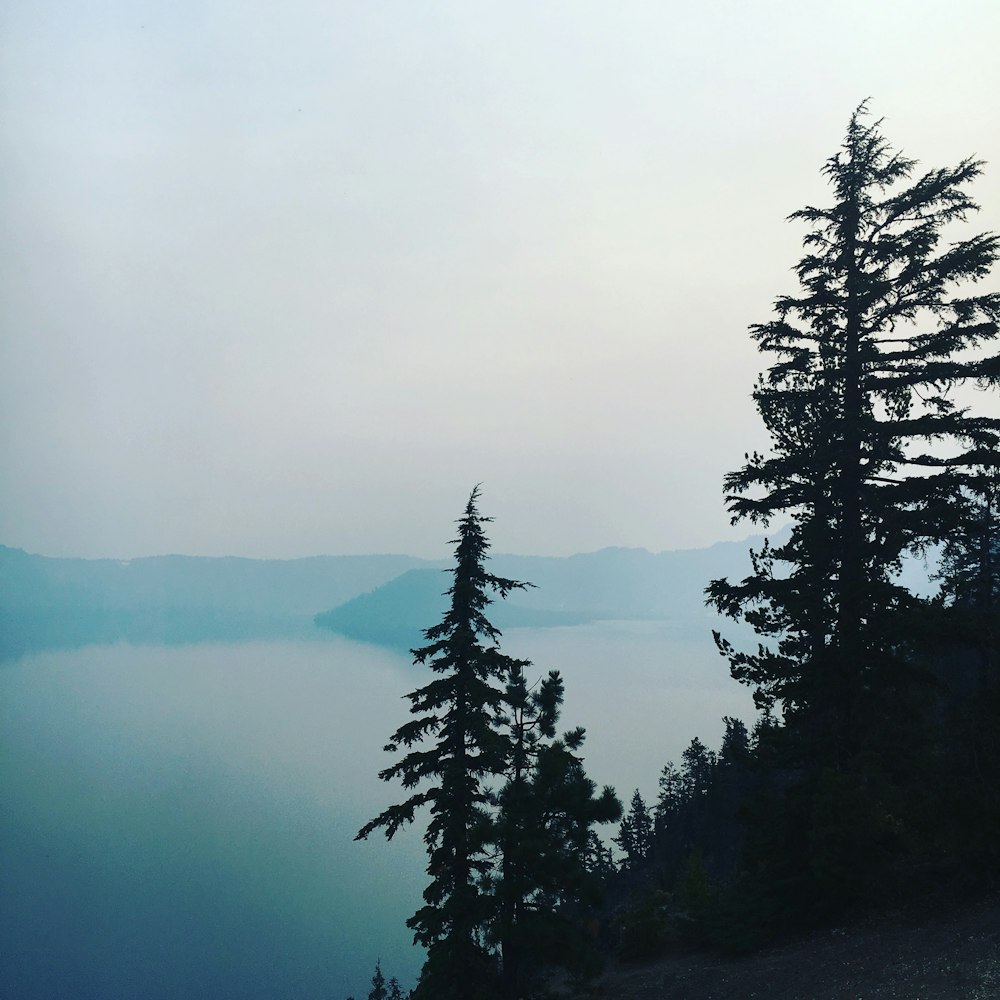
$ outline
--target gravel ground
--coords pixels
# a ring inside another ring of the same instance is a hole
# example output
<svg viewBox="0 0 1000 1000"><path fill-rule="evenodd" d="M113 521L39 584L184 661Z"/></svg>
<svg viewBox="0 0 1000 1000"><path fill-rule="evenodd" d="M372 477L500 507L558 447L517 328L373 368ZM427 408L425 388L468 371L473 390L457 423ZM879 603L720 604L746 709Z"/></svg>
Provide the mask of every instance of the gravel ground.
<svg viewBox="0 0 1000 1000"><path fill-rule="evenodd" d="M900 1000L1000 1000L1000 898L946 914L927 916L885 915L851 928L838 929L737 960L703 956L679 956L641 965L618 965L607 970L598 987L598 996L614 1000L869 1000L873 998L896 998Z"/></svg>

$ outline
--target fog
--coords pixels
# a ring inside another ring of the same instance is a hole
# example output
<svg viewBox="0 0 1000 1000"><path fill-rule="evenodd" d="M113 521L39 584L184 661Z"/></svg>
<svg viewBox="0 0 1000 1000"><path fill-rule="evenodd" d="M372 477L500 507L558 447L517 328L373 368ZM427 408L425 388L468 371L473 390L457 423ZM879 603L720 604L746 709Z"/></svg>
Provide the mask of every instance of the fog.
<svg viewBox="0 0 1000 1000"><path fill-rule="evenodd" d="M43 554L124 558L169 552L270 557L377 552L444 556L448 525L474 483L484 481L496 550L557 555L621 544L660 549L703 546L744 532L730 528L721 501L721 477L763 440L748 397L761 363L746 332L791 285L803 231L782 221L791 211L829 197L819 169L837 149L851 111L868 96L890 140L930 169L974 154L1000 164L998 6L988 0L891 4L659 4L433 3L261 4L14 0L0 12L3 179L0 205L0 542ZM1000 229L995 165L975 190L985 209L971 229Z"/></svg>

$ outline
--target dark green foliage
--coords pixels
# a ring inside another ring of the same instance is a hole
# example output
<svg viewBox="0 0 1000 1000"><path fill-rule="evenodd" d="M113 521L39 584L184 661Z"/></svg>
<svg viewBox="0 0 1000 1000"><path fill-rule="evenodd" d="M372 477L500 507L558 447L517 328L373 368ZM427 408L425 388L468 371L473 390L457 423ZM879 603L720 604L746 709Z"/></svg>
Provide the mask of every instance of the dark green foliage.
<svg viewBox="0 0 1000 1000"><path fill-rule="evenodd" d="M367 1000L405 1000L405 995L397 978L393 976L387 981L381 969L381 962L378 958L372 977L371 986ZM346 1000L355 1000L352 996Z"/></svg>
<svg viewBox="0 0 1000 1000"><path fill-rule="evenodd" d="M564 685L558 672L551 672L536 690L528 690L524 672L529 663L500 653L499 632L485 616L493 593L502 596L530 585L485 572L487 541L477 506L478 490L473 492L460 525L449 608L440 624L425 631L427 645L413 651L416 663L428 665L438 677L409 695L414 719L395 732L386 751L409 750L395 765L380 772L382 780L399 779L412 794L401 804L390 807L360 830L359 839L382 827L389 840L426 805L431 813L426 834L431 881L424 893L425 905L407 922L428 953L415 996L435 1000L528 996L543 971L555 965L582 974L590 967L594 951L587 948L581 925L602 881L587 864L595 824L619 819L622 807L609 787L599 794L584 772L580 755L585 733L580 728L556 736Z"/></svg>
<svg viewBox="0 0 1000 1000"><path fill-rule="evenodd" d="M860 903L875 890L887 888L885 874L897 850L902 820L897 803L899 791L890 778L880 770L877 760L858 771L846 771L827 768L820 773L810 800L807 855L810 867L811 882L817 890L817 898L823 900L834 911Z"/></svg>
<svg viewBox="0 0 1000 1000"><path fill-rule="evenodd" d="M588 871L602 881L607 880L617 871L612 851L601 839L595 831L591 830L588 834L584 857L584 865Z"/></svg>
<svg viewBox="0 0 1000 1000"><path fill-rule="evenodd" d="M372 987L368 995L368 1000L387 1000L388 996L388 992L385 978L381 970L380 960L377 960L375 970L372 979Z"/></svg>
<svg viewBox="0 0 1000 1000"><path fill-rule="evenodd" d="M689 800L695 800L707 794L712 782L717 762L717 755L706 748L698 737L694 737L687 748L682 753L682 770L683 796Z"/></svg>
<svg viewBox="0 0 1000 1000"><path fill-rule="evenodd" d="M965 491L957 500L952 530L944 545L938 574L942 596L953 606L974 608L983 611L994 608L1000 599L1000 487L997 469L987 468L969 482Z"/></svg>
<svg viewBox="0 0 1000 1000"><path fill-rule="evenodd" d="M646 956L668 947L718 945L738 952L876 904L908 900L928 886L940 891L1000 881L1000 627L1000 479L1000 420L977 415L960 403L962 386L995 387L1000 379L1000 358L992 344L1000 331L1000 294L969 295L961 286L987 276L1000 248L993 234L945 244L944 235L976 208L965 190L982 168L972 160L912 179L915 163L892 151L862 107L852 117L842 150L826 164L835 204L793 214L810 226L796 294L777 299L776 318L751 330L772 361L753 394L771 441L770 453L747 455L744 467L726 477L727 503L734 521L791 521L785 540L751 551L751 573L739 582L715 578L707 589L708 604L753 628L761 642L748 650L715 635L736 679L750 686L762 714L752 731L730 717L718 756L696 740L661 773L652 850L635 874L655 889L638 895L623 912L623 951ZM919 598L900 583L903 558L942 552L939 597Z"/></svg>
<svg viewBox="0 0 1000 1000"><path fill-rule="evenodd" d="M700 849L710 854L713 868L728 869L738 848L737 832L733 824L737 801L743 793L742 778L744 764L735 760L720 768L719 756L695 737L683 752L681 769L669 761L661 771L659 796L654 811L653 835L650 852L661 878L672 885L679 876L680 868L692 850ZM734 747L747 738L745 726L737 720L727 718L727 741Z"/></svg>
<svg viewBox="0 0 1000 1000"><path fill-rule="evenodd" d="M659 792L657 801L654 811L654 826L657 831L673 816L678 812L684 800L683 777L673 762L668 762L662 770L659 779Z"/></svg>
<svg viewBox="0 0 1000 1000"><path fill-rule="evenodd" d="M1000 421L973 415L953 402L951 389L969 381L996 383L1000 358L977 349L997 336L1000 295L958 296L957 285L984 277L997 256L997 238L987 234L944 246L941 231L976 209L964 188L981 173L981 164L967 159L953 169L934 170L909 183L916 163L891 150L862 107L852 117L842 150L825 165L836 198L831 208L804 208L791 216L811 226L798 269L800 292L777 299L775 319L751 328L761 350L774 355L773 365L758 383L753 396L772 440L771 455L749 455L746 466L726 477L727 502L735 522L745 518L767 525L774 517L792 518L789 542L754 554L753 573L738 584L716 579L708 589L709 600L723 613L744 618L768 644L746 653L719 639L736 678L752 686L759 706L779 706L797 739L796 754L805 762L842 764L879 732L881 719L900 687L917 683L904 622L917 601L894 580L901 555L948 536L953 523L953 501L979 464L992 462Z"/></svg>
<svg viewBox="0 0 1000 1000"><path fill-rule="evenodd" d="M617 916L620 956L627 961L642 961L658 957L677 944L677 928L671 896L663 890L657 889L634 895Z"/></svg>
<svg viewBox="0 0 1000 1000"><path fill-rule="evenodd" d="M582 976L592 970L593 953L583 931L583 917L598 898L601 879L587 866L588 851L593 850L594 824L616 821L621 815L621 805L610 787L597 796L595 784L586 776L579 753L585 736L580 727L556 738L556 728L563 699L563 682L558 672L552 671L536 691L528 691L520 666L512 674L507 693L508 722L511 744L507 781L499 793L495 840L500 853L500 867L492 887L497 903L496 935L501 948L505 995L512 998L527 995L547 968L562 967Z"/></svg>
<svg viewBox="0 0 1000 1000"><path fill-rule="evenodd" d="M1000 882L1000 844L994 832L1000 828L1000 555L1000 480L995 469L985 468L969 483L955 508L955 530L943 549L940 570L941 593L920 628L921 642L928 668L934 679L934 697L925 711L930 734L921 763L926 772L918 789L914 823L921 837L933 845L941 867L951 871L952 877L968 878L971 872L976 882Z"/></svg>
<svg viewBox="0 0 1000 1000"><path fill-rule="evenodd" d="M653 827L653 819L637 788L631 800L629 811L622 820L618 834L613 840L626 855L624 865L628 868L637 869L648 856L652 845Z"/></svg>
<svg viewBox="0 0 1000 1000"><path fill-rule="evenodd" d="M734 886L740 878L745 833L741 819L742 811L757 793L761 781L755 773L755 743L740 720L728 717L721 751L717 755L695 737L684 751L680 769L672 761L664 765L645 856L624 866L617 881L618 892L629 891L628 902L620 907L617 917L622 957L634 959L651 958L679 948L719 946L740 951L748 946ZM644 827L645 804L634 796L629 816L641 818L631 826Z"/></svg>
<svg viewBox="0 0 1000 1000"><path fill-rule="evenodd" d="M931 858L945 877L980 884L1000 885L1000 844L995 831L1000 828L1000 675L998 671L997 604L978 600L989 591L976 583L971 594L957 597L947 591L925 623L927 658L935 680L934 697L925 712L929 731L920 761L920 783L916 785L913 822L918 836L929 845Z"/></svg>
<svg viewBox="0 0 1000 1000"><path fill-rule="evenodd" d="M490 520L478 514L478 487L471 495L459 525L449 607L441 623L425 630L427 644L413 651L416 663L428 665L437 677L408 696L415 719L399 728L385 748L392 753L405 746L407 755L378 775L384 780L400 779L405 789L417 789L403 802L389 808L359 830L358 838L366 838L375 828L383 828L389 840L405 824L413 823L417 809L427 805L431 815L425 835L431 880L424 893L425 904L407 921L417 942L427 947L428 957L416 995L437 998L490 996L493 965L482 934L491 917L492 902L483 890L483 880L491 870L490 843L493 837L490 781L505 772L510 748L499 721L507 679L520 663L502 654L497 645L500 635L485 615L493 592L502 596L527 584L488 573L484 567L489 545L482 527ZM431 748L412 749L433 739Z"/></svg>
<svg viewBox="0 0 1000 1000"><path fill-rule="evenodd" d="M676 901L678 909L679 939L685 945L698 947L713 943L711 924L715 902L715 894L708 877L700 850L694 850L684 859L677 882Z"/></svg>
<svg viewBox="0 0 1000 1000"><path fill-rule="evenodd" d="M725 730L722 744L717 762L723 769L744 767L749 763L751 755L750 740L745 724L740 720L726 715L723 719Z"/></svg>
<svg viewBox="0 0 1000 1000"><path fill-rule="evenodd" d="M938 576L941 586L938 613L933 620L936 635L928 638L943 651L950 652L948 667L938 671L939 678L954 690L967 696L974 692L985 696L1000 683L998 648L1000 641L1000 480L996 469L984 469L968 485L956 504L954 529L944 546Z"/></svg>
<svg viewBox="0 0 1000 1000"><path fill-rule="evenodd" d="M960 699L947 718L950 738L943 738L935 744L935 767L923 803L938 854L959 878L976 886L1000 886L1000 844L996 833L1000 828L1000 686L995 681L989 688L970 697Z"/></svg>
<svg viewBox="0 0 1000 1000"><path fill-rule="evenodd" d="M718 611L750 623L762 641L756 650L742 650L715 635L736 679L753 687L756 704L769 713L748 754L755 791L746 808L748 836L743 873L743 912L778 929L789 920L800 924L889 893L906 891L912 866L931 863L943 824L928 803L955 797L961 760L973 766L972 748L991 722L980 718L963 737L959 720L974 718L965 663L979 659L979 694L989 692L994 671L992 602L996 545L993 484L999 456L1000 420L976 415L955 400L962 385L995 386L1000 378L1000 356L990 352L1000 321L1000 294L970 295L961 285L986 277L998 254L998 238L988 234L946 244L943 233L977 209L966 191L983 166L971 160L912 179L915 163L891 149L862 106L852 117L842 149L825 166L835 196L831 208L805 208L791 217L810 226L798 270L799 292L776 300L776 318L751 328L754 337L773 362L755 388L754 399L771 439L770 453L748 455L744 467L726 477L727 503L735 521L792 520L788 542L751 553L752 573L739 583L717 578L706 591ZM944 543L943 597L930 603L909 593L897 579L902 558ZM735 732L719 763L746 758L743 735ZM982 789L961 801L987 805L990 794ZM967 808L970 829L983 828Z"/></svg>

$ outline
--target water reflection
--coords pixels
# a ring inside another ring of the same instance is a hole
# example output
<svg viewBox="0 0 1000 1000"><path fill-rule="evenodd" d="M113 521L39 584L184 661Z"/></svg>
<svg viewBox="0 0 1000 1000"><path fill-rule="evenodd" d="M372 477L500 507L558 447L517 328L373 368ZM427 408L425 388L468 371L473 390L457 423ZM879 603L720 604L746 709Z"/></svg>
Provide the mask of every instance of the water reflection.
<svg viewBox="0 0 1000 1000"><path fill-rule="evenodd" d="M383 791L374 775L383 727L372 723L411 683L407 661L382 651L336 642L196 646L177 649L115 647L37 656L0 672L3 811L2 937L3 987L16 997L344 997L362 982L377 958L410 981L420 965L403 923L420 898L423 857L418 835L393 844L354 844L351 838Z"/></svg>
<svg viewBox="0 0 1000 1000"><path fill-rule="evenodd" d="M169 648L125 645L36 654L0 670L0 778L6 807L0 816L0 972L4 993L21 998L175 998L180 996L333 998L361 993L378 956L387 973L412 984L421 961L403 922L419 906L425 863L419 829L405 831L392 842L353 843L356 828L400 795L375 777L390 760L380 748L408 713L402 695L427 678L399 654L333 637L323 641L216 643ZM750 718L750 697L731 681L710 640L682 639L661 623L605 623L571 628L511 630L505 637L506 651L533 659L539 674L558 667L567 681L565 724L587 726L587 768L594 780L654 798L659 768L694 736L717 743L723 713Z"/></svg>

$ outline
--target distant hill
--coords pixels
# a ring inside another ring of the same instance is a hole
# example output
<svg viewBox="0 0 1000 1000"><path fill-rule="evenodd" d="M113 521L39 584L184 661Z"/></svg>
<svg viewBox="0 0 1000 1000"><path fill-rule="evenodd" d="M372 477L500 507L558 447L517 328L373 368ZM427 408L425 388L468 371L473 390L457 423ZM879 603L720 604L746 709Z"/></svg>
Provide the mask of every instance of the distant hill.
<svg viewBox="0 0 1000 1000"><path fill-rule="evenodd" d="M121 641L172 643L310 634L316 613L377 586L417 566L434 566L432 562L402 555L326 556L289 560L160 556L123 561L48 558L0 545L0 661L35 650Z"/></svg>
<svg viewBox="0 0 1000 1000"><path fill-rule="evenodd" d="M126 641L159 644L316 635L316 625L359 640L405 649L421 644L423 630L441 619L451 578L445 560L434 562L403 555L325 556L291 560L159 556L122 561L48 558L0 545L0 662L34 650ZM496 554L488 565L494 573L536 584L490 607L491 619L500 628L563 626L599 620L666 620L678 638L703 636L720 621L704 604L703 589L711 579L723 576L740 579L749 571L748 549L761 546L762 535L737 542L720 543L707 548L654 553L641 549L609 548L565 558ZM913 562L904 569L908 585L927 590L927 569ZM727 634L740 635L735 626L726 626ZM774 536L779 543L786 535L787 528Z"/></svg>
<svg viewBox="0 0 1000 1000"><path fill-rule="evenodd" d="M440 621L447 607L446 589L450 584L450 576L436 569L413 569L368 593L359 596L315 618L316 624L353 639L405 650L423 644L422 631ZM498 628L527 627L545 627L579 624L593 620L594 616L584 611L533 607L509 599L495 603L489 610L490 621Z"/></svg>
<svg viewBox="0 0 1000 1000"><path fill-rule="evenodd" d="M490 618L499 629L580 624L600 620L669 620L677 626L677 637L703 635L718 624L718 616L704 605L704 588L711 579L722 576L742 577L749 571L748 548L761 544L761 537L745 541L719 544L703 549L655 553L642 549L611 548L564 558L504 555L490 558L490 572L536 584L532 588L516 591L490 608ZM449 575L429 569L415 569L316 617L317 624L357 640L403 648L420 645L424 629L440 620L446 607L444 592L450 584Z"/></svg>

